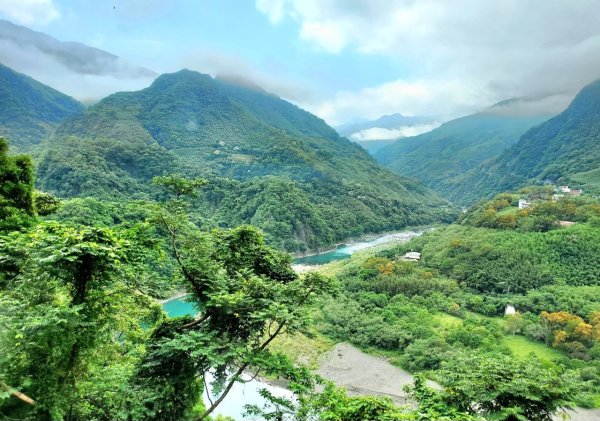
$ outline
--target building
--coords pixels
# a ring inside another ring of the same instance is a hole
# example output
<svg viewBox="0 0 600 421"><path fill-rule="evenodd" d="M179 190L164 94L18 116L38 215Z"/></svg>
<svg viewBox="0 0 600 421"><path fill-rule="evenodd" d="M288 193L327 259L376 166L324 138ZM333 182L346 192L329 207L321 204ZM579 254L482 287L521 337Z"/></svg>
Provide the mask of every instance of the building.
<svg viewBox="0 0 600 421"><path fill-rule="evenodd" d="M523 209L528 208L531 204L531 203L524 199L519 199L518 206L519 209Z"/></svg>
<svg viewBox="0 0 600 421"><path fill-rule="evenodd" d="M565 193L569 193L571 192L571 188L570 190L569 186L559 186L558 188L561 192Z"/></svg>
<svg viewBox="0 0 600 421"><path fill-rule="evenodd" d="M559 223L560 227L567 227L571 226L575 224L575 222L563 220L559 221Z"/></svg>
<svg viewBox="0 0 600 421"><path fill-rule="evenodd" d="M408 261L419 261L421 258L421 253L417 252L408 252L403 256L403 260Z"/></svg>
<svg viewBox="0 0 600 421"><path fill-rule="evenodd" d="M509 304L509 305L506 306L505 311L505 316L512 315L516 314L516 310L514 306Z"/></svg>
<svg viewBox="0 0 600 421"><path fill-rule="evenodd" d="M580 196L583 192L583 190L579 189L571 189L570 192L571 195L576 196Z"/></svg>

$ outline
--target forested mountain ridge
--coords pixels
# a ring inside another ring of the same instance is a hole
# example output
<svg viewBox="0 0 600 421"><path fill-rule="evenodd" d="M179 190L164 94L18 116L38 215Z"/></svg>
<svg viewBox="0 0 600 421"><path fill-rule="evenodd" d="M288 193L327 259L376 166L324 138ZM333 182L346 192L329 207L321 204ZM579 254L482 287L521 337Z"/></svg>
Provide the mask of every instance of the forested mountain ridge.
<svg viewBox="0 0 600 421"><path fill-rule="evenodd" d="M93 197L110 200L132 197L143 198L153 194L149 181L153 176L176 172L191 176L201 176L210 179L203 198L196 204L196 211L210 224L224 226L251 223L264 229L269 240L290 250L321 247L360 234L451 219L454 213L445 201L414 180L401 178L382 168L359 146L340 136L322 120L279 98L256 88L186 70L162 75L148 88L138 91L113 94L90 108L83 114L64 123L41 158L38 167L38 184L42 189L64 197Z"/></svg>
<svg viewBox="0 0 600 421"><path fill-rule="evenodd" d="M548 119L546 115L523 116L503 113L501 109L502 104L497 105L481 112L452 120L429 132L413 137L401 139L377 151L374 155L378 161L399 175L415 177L445 197L460 203L461 199L456 190L462 191L460 183L456 178L487 160L493 158L518 141L519 137L530 128Z"/></svg>
<svg viewBox="0 0 600 421"><path fill-rule="evenodd" d="M473 202L482 197L528 184L549 181L562 184L570 184L575 187L580 187L589 192L600 192L600 80L583 88L571 103L567 109L555 117L525 133L517 143L490 162L474 169L461 179L462 189L457 194L463 196L466 202Z"/></svg>
<svg viewBox="0 0 600 421"><path fill-rule="evenodd" d="M48 86L42 84L27 76L0 64L0 136L5 136L11 140L11 146L18 150L22 150L32 145L38 144L42 140L52 134L54 130L62 121L83 111L83 105L74 99Z"/></svg>

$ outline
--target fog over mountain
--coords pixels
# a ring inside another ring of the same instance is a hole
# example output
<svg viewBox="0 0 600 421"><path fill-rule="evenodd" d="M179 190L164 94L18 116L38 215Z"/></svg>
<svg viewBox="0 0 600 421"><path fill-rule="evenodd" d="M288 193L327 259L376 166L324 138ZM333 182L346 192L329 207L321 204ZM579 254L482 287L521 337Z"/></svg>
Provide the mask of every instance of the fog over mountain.
<svg viewBox="0 0 600 421"><path fill-rule="evenodd" d="M93 101L118 90L129 90L148 86L157 75L154 71L131 63L111 53L76 42L62 42L50 36L0 19L0 62L16 70L24 73L82 101Z"/></svg>

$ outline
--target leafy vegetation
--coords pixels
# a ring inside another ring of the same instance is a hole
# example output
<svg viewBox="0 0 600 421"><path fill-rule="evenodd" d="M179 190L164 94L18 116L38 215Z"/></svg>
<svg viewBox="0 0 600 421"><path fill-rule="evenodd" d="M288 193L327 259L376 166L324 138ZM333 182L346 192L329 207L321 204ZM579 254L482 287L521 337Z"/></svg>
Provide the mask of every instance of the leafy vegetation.
<svg viewBox="0 0 600 421"><path fill-rule="evenodd" d="M430 132L413 137L401 139L377 151L374 155L378 161L398 175L415 177L444 197L461 204L465 203L456 190L462 190L461 181L456 179L467 171L496 156L518 141L519 137L530 128L546 120L547 116L523 116L508 114L501 103L483 112L456 119L446 123Z"/></svg>
<svg viewBox="0 0 600 421"><path fill-rule="evenodd" d="M600 110L600 81L596 81L582 89L567 109L555 117L525 133L517 143L493 160L472 170L463 177L457 180L463 187L456 192L456 197L462 198L460 203L472 203L481 198L536 182L540 183L548 179L557 184L570 184L574 187L581 187L589 193L600 193L598 181L598 163L600 159L600 148L598 148L598 110Z"/></svg>
<svg viewBox="0 0 600 421"><path fill-rule="evenodd" d="M12 141L11 147L21 151L27 150L33 145L39 144L42 140L50 136L59 124L65 120L83 111L83 106L76 100L7 67L0 63L0 135Z"/></svg>
<svg viewBox="0 0 600 421"><path fill-rule="evenodd" d="M233 227L240 224L251 223L263 229L270 244L296 251L324 247L349 237L407 226L452 220L457 214L446 202L414 180L400 178L383 169L360 147L338 135L320 119L260 89L185 70L159 77L152 86L141 91L114 94L62 125L52 143L41 156L38 168L38 187L61 198L92 197L106 201L155 198L159 194L149 181L154 177L179 172L189 177L203 177L209 180L206 193L194 203L193 212L209 226Z"/></svg>

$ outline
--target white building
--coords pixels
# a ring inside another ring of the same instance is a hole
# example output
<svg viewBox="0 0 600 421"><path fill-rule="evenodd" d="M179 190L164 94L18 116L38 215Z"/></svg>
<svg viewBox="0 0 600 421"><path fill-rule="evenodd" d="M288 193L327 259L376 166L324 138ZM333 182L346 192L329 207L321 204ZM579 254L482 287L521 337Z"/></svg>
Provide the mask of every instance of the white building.
<svg viewBox="0 0 600 421"><path fill-rule="evenodd" d="M519 199L518 206L519 209L523 209L528 208L531 204L531 203L524 199Z"/></svg>
<svg viewBox="0 0 600 421"><path fill-rule="evenodd" d="M559 186L559 190L564 193L570 193L571 191L572 190L568 187L570 186Z"/></svg>
<svg viewBox="0 0 600 421"><path fill-rule="evenodd" d="M421 258L421 253L417 252L408 252L403 256L403 260L410 261L419 261Z"/></svg>

